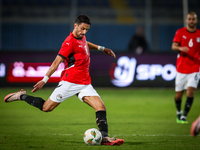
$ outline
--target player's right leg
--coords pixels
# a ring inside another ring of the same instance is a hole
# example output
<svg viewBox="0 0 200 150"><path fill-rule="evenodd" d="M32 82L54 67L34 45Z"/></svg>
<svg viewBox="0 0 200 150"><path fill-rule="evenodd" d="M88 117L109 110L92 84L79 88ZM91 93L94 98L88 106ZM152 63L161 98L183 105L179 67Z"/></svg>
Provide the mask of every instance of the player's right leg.
<svg viewBox="0 0 200 150"><path fill-rule="evenodd" d="M50 112L51 111L59 105L60 103L52 101L50 98L46 101L45 102L43 106L43 111L46 112Z"/></svg>
<svg viewBox="0 0 200 150"><path fill-rule="evenodd" d="M18 100L26 101L29 104L36 107L45 112L47 112L51 111L58 106L61 102L70 97L74 95L80 91L85 85L79 85L75 91L76 86L75 84L67 82L68 81L60 81L58 86L56 87L51 95L47 101L46 101L39 97L35 97L25 94L27 93L23 90L20 91L15 93L8 94L4 99L5 102L10 102ZM72 87L74 88L71 88Z"/></svg>
<svg viewBox="0 0 200 150"><path fill-rule="evenodd" d="M22 94L26 94L26 91L22 89L20 91L13 93L8 94L4 99L4 102L8 103L9 102L18 101L16 100L21 100L20 97Z"/></svg>
<svg viewBox="0 0 200 150"><path fill-rule="evenodd" d="M193 136L195 136L199 134L200 130L200 115L192 124L190 134Z"/></svg>
<svg viewBox="0 0 200 150"><path fill-rule="evenodd" d="M182 123L186 123L188 122L184 121L181 119L182 115L181 105L182 103L182 98L184 93L185 85L187 82L187 76L188 75L177 72L177 74L175 80L175 93L176 91L175 98L175 104L177 111L176 110L177 115L176 122L179 123L184 124Z"/></svg>
<svg viewBox="0 0 200 150"><path fill-rule="evenodd" d="M184 91L178 91L180 92L176 92L175 99L175 105L177 110L176 114L177 112L177 117L176 121L177 123L181 123L181 118L182 112L181 108L182 98Z"/></svg>
<svg viewBox="0 0 200 150"><path fill-rule="evenodd" d="M23 89L17 92L8 94L4 99L4 100L6 103L11 102L17 101L22 100L20 101L25 101L29 104L38 108L42 111L47 112L51 111L59 105L60 103L55 102L50 99L49 99L46 101L39 97L34 97L26 94L26 90L25 92Z"/></svg>

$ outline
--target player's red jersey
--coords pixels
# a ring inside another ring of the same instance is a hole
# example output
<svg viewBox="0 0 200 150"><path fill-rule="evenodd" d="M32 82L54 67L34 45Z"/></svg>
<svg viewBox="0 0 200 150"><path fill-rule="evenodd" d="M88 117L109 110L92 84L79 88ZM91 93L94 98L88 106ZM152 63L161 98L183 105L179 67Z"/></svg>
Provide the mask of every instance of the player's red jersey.
<svg viewBox="0 0 200 150"><path fill-rule="evenodd" d="M199 72L199 63L200 45L200 29L199 31L197 28L195 32L189 32L185 26L184 28L182 28L178 29L173 40L173 42L178 42L181 47L186 46L189 48L189 51L186 53L180 51L178 55L176 64L176 68L179 73L183 73L188 74L190 73Z"/></svg>
<svg viewBox="0 0 200 150"><path fill-rule="evenodd" d="M58 54L59 55L65 59L65 69L62 71L60 80L62 80L77 84L85 84L83 85L91 84L91 78L89 74L90 57L89 48L86 41L86 37L85 36L81 39L77 39L71 32L69 36L64 41Z"/></svg>

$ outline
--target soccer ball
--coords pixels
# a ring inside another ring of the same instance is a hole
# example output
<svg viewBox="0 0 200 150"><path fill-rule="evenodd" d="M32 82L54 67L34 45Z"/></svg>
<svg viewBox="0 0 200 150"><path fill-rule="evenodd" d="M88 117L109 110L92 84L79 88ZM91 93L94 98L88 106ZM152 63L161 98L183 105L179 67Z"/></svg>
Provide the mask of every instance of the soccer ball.
<svg viewBox="0 0 200 150"><path fill-rule="evenodd" d="M91 128L91 129L86 130L83 137L84 142L88 145L99 145L100 144L102 140L102 136L100 131L95 128Z"/></svg>

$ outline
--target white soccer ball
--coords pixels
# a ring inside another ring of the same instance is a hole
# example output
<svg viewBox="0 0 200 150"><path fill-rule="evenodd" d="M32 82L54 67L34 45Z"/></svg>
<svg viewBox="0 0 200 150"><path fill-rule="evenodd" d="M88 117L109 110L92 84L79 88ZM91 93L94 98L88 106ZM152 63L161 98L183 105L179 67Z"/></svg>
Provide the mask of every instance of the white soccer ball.
<svg viewBox="0 0 200 150"><path fill-rule="evenodd" d="M102 136L100 131L95 128L91 128L91 129L86 130L83 137L84 141L87 145L99 145L100 144L102 140Z"/></svg>

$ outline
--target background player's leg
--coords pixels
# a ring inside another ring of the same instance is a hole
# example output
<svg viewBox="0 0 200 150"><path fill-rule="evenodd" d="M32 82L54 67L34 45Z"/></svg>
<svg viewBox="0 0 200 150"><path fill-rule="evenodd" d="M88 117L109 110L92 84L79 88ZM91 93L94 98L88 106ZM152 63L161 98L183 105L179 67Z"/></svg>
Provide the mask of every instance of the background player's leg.
<svg viewBox="0 0 200 150"><path fill-rule="evenodd" d="M190 110L193 103L194 96L195 90L195 88L193 87L188 87L187 92L187 99L185 105L183 116L180 118L186 120L186 118Z"/></svg>
<svg viewBox="0 0 200 150"><path fill-rule="evenodd" d="M187 90L187 97L194 97L195 89L194 87L188 87Z"/></svg>
<svg viewBox="0 0 200 150"><path fill-rule="evenodd" d="M182 101L182 97L184 93L184 91L179 91L181 92L176 92L175 97L175 104L177 111L177 120L178 124L181 117L182 113L181 106Z"/></svg>

